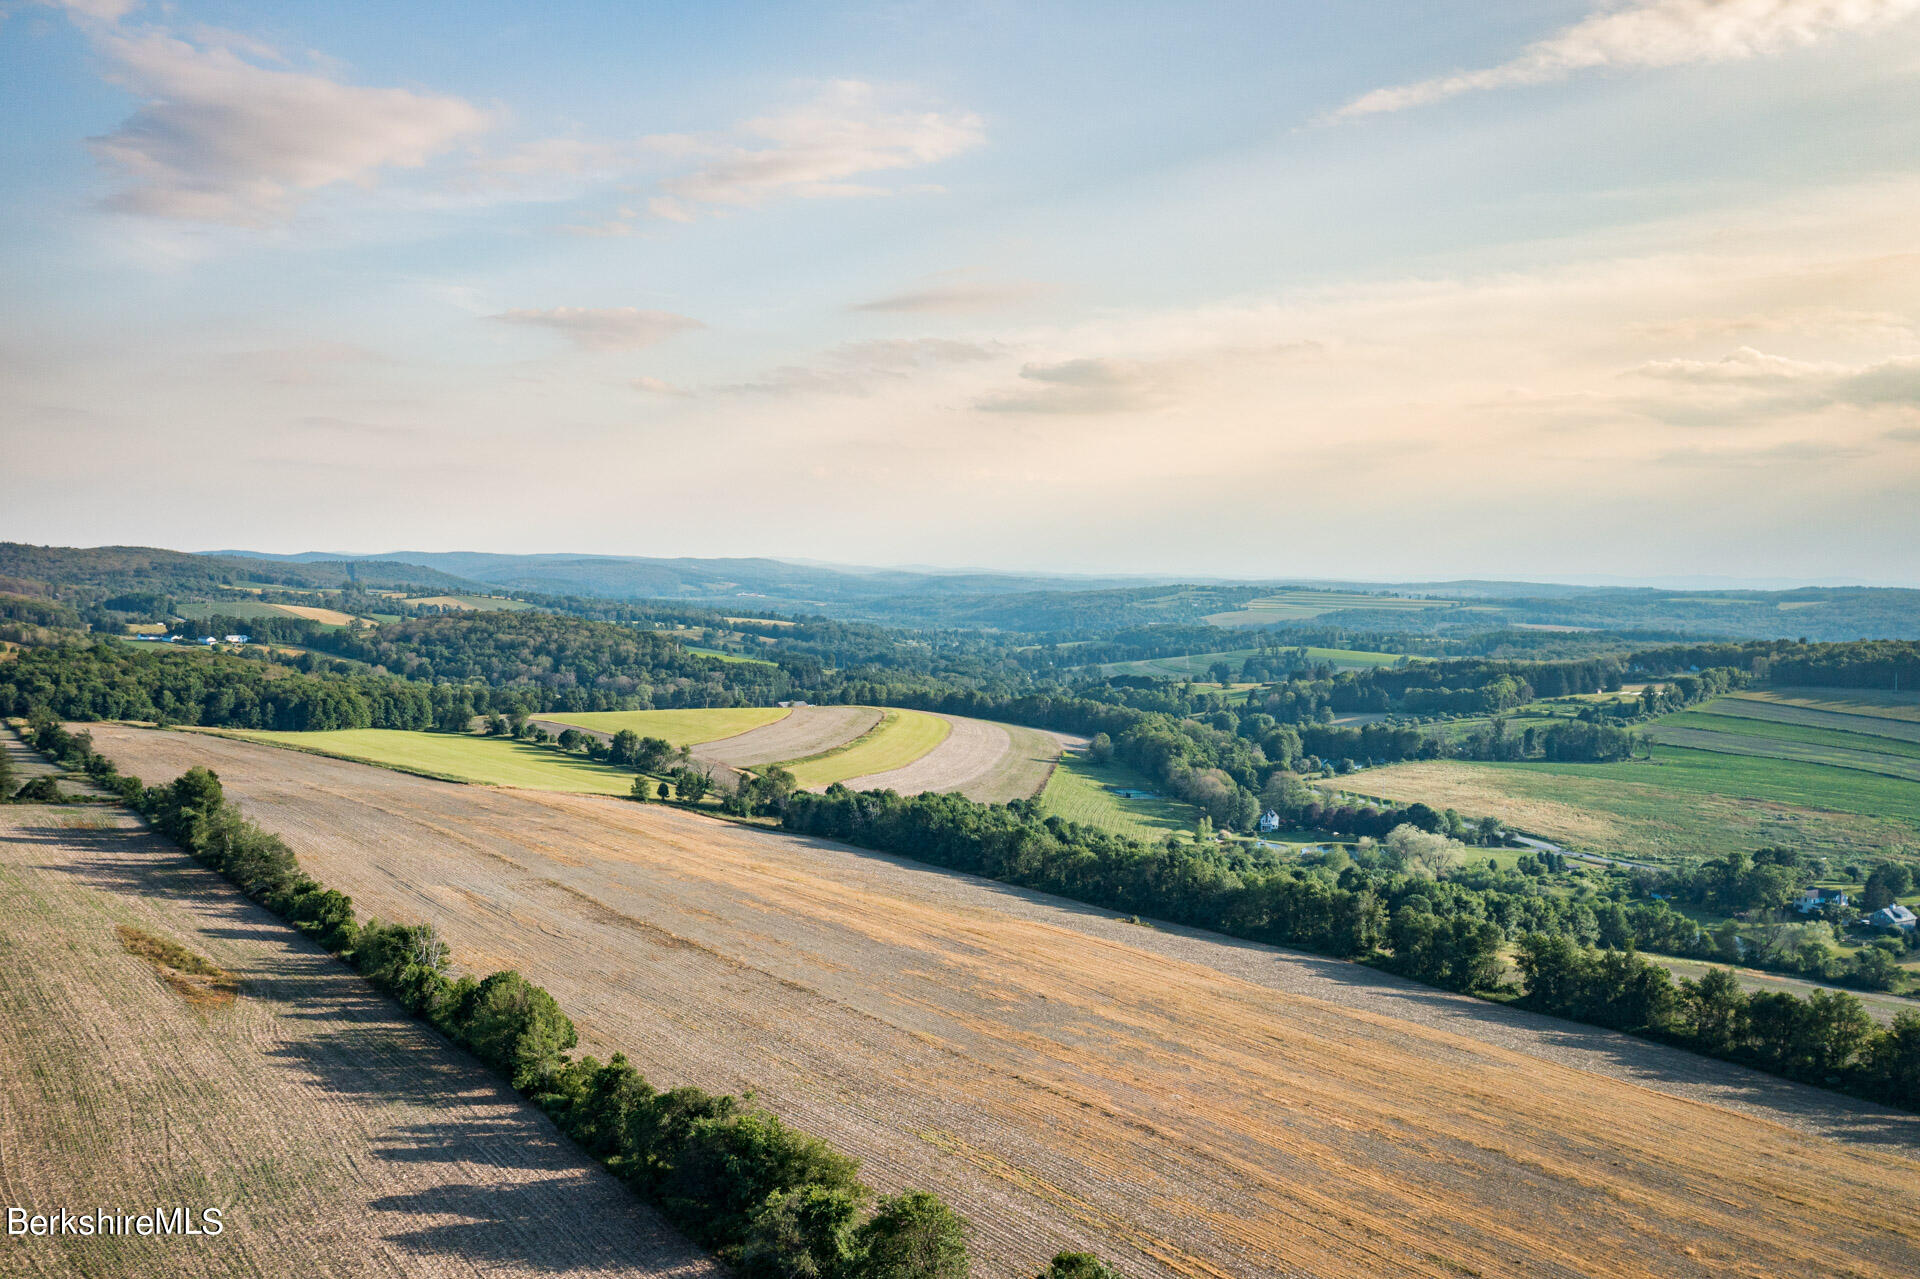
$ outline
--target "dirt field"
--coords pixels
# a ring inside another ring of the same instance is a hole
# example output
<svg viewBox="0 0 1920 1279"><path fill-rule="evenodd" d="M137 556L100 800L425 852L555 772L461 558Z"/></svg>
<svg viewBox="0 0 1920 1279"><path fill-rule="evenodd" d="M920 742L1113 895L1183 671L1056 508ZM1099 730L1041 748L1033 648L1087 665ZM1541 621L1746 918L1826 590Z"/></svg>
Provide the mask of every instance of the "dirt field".
<svg viewBox="0 0 1920 1279"><path fill-rule="evenodd" d="M765 726L700 745L694 750L695 757L735 769L755 767L808 757L845 744L864 734L878 722L881 712L876 708L845 706L808 706L795 708L788 716Z"/></svg>
<svg viewBox="0 0 1920 1279"><path fill-rule="evenodd" d="M930 791L959 791L987 802L1030 797L1045 782L1047 767L1043 764L1036 772L1034 756L1043 755L1049 761L1058 756L1058 742L1049 735L1024 729L1018 756L1010 727L961 716L939 715L950 727L946 737L929 752L901 768L849 778L845 784L852 790L892 790L907 796ZM1012 789L1026 783L1026 790Z"/></svg>
<svg viewBox="0 0 1920 1279"><path fill-rule="evenodd" d="M1654 1276L1913 1275L1920 1265L1920 1120L1629 1038L1421 988L1357 967L1175 929L1133 926L1084 907L850 850L616 800L463 787L209 736L102 727L96 735L124 769L157 780L208 762L253 815L291 840L315 874L352 894L362 911L437 922L466 966L516 966L554 991L594 1052L623 1047L655 1081L753 1089L780 1114L866 1158L868 1179L887 1190L914 1183L945 1193L974 1221L978 1275L1025 1279L1057 1247L1091 1246L1135 1276Z"/></svg>
<svg viewBox="0 0 1920 1279"><path fill-rule="evenodd" d="M268 606L279 612L287 615L332 625L349 625L355 620L352 615L341 611L322 607L275 604Z"/></svg>
<svg viewBox="0 0 1920 1279"><path fill-rule="evenodd" d="M1065 749L1085 749L1087 738L1008 724L1001 724L1010 739L1010 748L992 768L970 779L959 788L968 798L987 803L1033 798L1045 789Z"/></svg>
<svg viewBox="0 0 1920 1279"><path fill-rule="evenodd" d="M34 1212L222 1208L225 1228L220 1237L0 1238L0 1275L154 1276L715 1276L715 1267L561 1137L543 1116L288 928L115 809L0 808L0 1203ZM237 997L215 976L196 999L188 951L241 980Z"/></svg>

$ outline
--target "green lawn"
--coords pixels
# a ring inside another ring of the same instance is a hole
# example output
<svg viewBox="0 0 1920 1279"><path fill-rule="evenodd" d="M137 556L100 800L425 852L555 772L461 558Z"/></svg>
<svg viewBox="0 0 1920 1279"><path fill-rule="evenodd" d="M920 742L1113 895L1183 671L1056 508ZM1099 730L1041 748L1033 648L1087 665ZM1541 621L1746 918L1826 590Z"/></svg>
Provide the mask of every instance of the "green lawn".
<svg viewBox="0 0 1920 1279"><path fill-rule="evenodd" d="M782 719L791 713L787 707L757 708L702 708L665 710L569 713L565 712L536 716L537 718L613 734L629 728L643 737L661 738L675 746L692 745L737 735Z"/></svg>
<svg viewBox="0 0 1920 1279"><path fill-rule="evenodd" d="M886 709L880 722L868 733L830 751L784 764L802 788L823 787L853 778L889 771L912 763L939 745L952 730L946 719L916 710Z"/></svg>
<svg viewBox="0 0 1920 1279"><path fill-rule="evenodd" d="M1143 776L1116 762L1099 766L1079 752L1064 752L1039 798L1043 813L1144 841L1157 842L1170 833L1191 834L1200 815L1199 810L1171 799L1126 799L1113 793L1109 787L1154 791L1158 789Z"/></svg>
<svg viewBox="0 0 1920 1279"><path fill-rule="evenodd" d="M502 738L392 730L369 729L310 732L242 731L228 735L462 782L576 793L629 794L634 778L633 772L555 750Z"/></svg>
<svg viewBox="0 0 1920 1279"><path fill-rule="evenodd" d="M771 661L699 646L687 645L688 651L703 656L727 662L772 665L776 665Z"/></svg>

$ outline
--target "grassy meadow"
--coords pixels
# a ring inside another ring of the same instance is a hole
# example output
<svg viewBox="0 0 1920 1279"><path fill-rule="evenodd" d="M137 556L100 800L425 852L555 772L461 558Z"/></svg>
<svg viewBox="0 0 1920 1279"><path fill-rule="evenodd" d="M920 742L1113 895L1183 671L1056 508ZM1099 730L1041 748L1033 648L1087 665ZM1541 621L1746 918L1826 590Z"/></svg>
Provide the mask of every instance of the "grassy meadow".
<svg viewBox="0 0 1920 1279"><path fill-rule="evenodd" d="M1263 651L1251 648L1105 664L1100 669L1101 676L1136 675L1204 680L1209 679L1208 669L1214 662L1225 661L1237 669L1248 659L1258 655ZM1400 654L1308 646L1306 652L1311 661L1346 669L1354 669L1389 666L1401 660Z"/></svg>
<svg viewBox="0 0 1920 1279"><path fill-rule="evenodd" d="M1388 595L1304 590L1286 590L1252 600L1237 609L1210 615L1204 619L1212 625L1227 627L1258 627L1276 622L1305 619L1336 611L1355 609L1374 611L1414 612L1431 609L1459 607L1451 601L1419 599Z"/></svg>
<svg viewBox="0 0 1920 1279"><path fill-rule="evenodd" d="M1084 752L1064 751L1039 799L1043 813L1144 841L1157 841L1169 834L1191 834L1200 815L1199 810L1170 799L1131 799L1114 794L1110 787L1144 790L1158 789L1148 779L1119 763L1095 764Z"/></svg>
<svg viewBox="0 0 1920 1279"><path fill-rule="evenodd" d="M573 793L627 795L634 781L633 771L544 747L504 738L379 729L309 732L241 731L224 735L461 782Z"/></svg>

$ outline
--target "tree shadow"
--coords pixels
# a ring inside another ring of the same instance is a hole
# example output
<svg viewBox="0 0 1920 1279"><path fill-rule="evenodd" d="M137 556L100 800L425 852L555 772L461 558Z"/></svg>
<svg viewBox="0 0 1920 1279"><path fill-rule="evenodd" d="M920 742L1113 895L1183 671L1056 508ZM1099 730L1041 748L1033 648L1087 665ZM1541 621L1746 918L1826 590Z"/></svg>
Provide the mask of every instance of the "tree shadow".
<svg viewBox="0 0 1920 1279"><path fill-rule="evenodd" d="M455 1219L383 1236L391 1243L415 1253L454 1256L496 1266L510 1265L552 1273L579 1269L686 1274L719 1277L725 1274L710 1258L666 1223L653 1209L623 1191L594 1195L596 1188L568 1179L501 1184L449 1184L372 1201L373 1209L410 1216ZM571 1221L578 1226L570 1230L559 1225Z"/></svg>

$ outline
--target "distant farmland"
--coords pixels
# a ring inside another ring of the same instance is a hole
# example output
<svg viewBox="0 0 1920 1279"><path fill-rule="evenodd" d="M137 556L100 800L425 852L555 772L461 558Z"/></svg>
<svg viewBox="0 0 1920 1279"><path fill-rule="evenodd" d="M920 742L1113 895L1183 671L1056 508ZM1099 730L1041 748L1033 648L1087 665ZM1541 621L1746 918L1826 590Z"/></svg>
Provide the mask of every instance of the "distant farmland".
<svg viewBox="0 0 1920 1279"><path fill-rule="evenodd" d="M1454 601L1411 598L1393 595L1304 590L1284 590L1250 601L1239 608L1210 615L1204 619L1215 626L1232 627L1258 627L1276 622L1306 619L1337 611L1355 610L1411 612L1462 607Z"/></svg>
<svg viewBox="0 0 1920 1279"><path fill-rule="evenodd" d="M0 810L0 1176L6 1202L34 1212L221 1208L223 1231L217 1239L142 1237L0 1238L0 1273L111 1276L116 1279L282 1275L375 1276L647 1276L720 1279L720 1271L487 1071L376 993L337 961L119 810L9 806ZM166 961L233 974L238 994L171 969Z"/></svg>
<svg viewBox="0 0 1920 1279"><path fill-rule="evenodd" d="M1248 658L1263 655L1264 649L1246 648L1235 650L1156 658L1106 664L1099 669L1103 678L1118 675L1142 675L1203 680L1210 679L1209 668L1216 662L1225 661L1237 671ZM1340 668L1359 669L1392 665L1401 660L1401 654L1308 646L1306 650L1307 659L1314 663L1324 663Z"/></svg>
<svg viewBox="0 0 1920 1279"><path fill-rule="evenodd" d="M435 778L480 784L580 793L624 795L630 791L635 776L631 770L507 738L395 730L363 729L308 732L241 731L221 730L225 734L276 746L390 767Z"/></svg>
<svg viewBox="0 0 1920 1279"><path fill-rule="evenodd" d="M438 786L399 774L217 737L92 725L104 751L150 780L209 763L248 812L296 839L308 866L371 914L433 921L468 968L515 967L550 988L581 1024L583 1052L627 1051L651 1079L755 1091L775 1111L864 1158L868 1179L887 1191L912 1183L941 1192L969 1216L981 1279L1029 1279L1057 1247L1093 1248L1138 1279L1507 1275L1702 1278L1729 1274L1907 1276L1920 1269L1920 1120L1646 1042L1413 986L1364 969L1175 929L1133 926L1096 910L848 849L601 798Z"/></svg>

